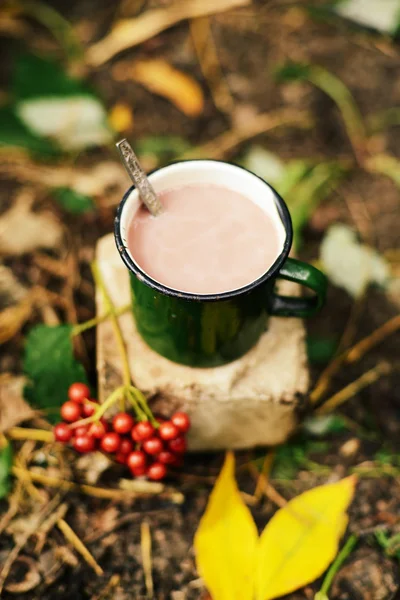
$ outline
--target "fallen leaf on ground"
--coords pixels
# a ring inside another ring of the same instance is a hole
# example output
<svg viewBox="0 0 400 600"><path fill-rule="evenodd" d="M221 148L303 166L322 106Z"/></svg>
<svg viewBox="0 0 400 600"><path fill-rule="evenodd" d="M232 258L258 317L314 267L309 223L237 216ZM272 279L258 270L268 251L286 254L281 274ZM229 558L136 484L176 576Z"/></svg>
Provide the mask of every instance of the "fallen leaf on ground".
<svg viewBox="0 0 400 600"><path fill-rule="evenodd" d="M128 75L151 91L168 99L180 110L185 114L192 117L198 116L202 112L204 104L204 98L202 90L198 82L188 75L172 66L163 59L151 59L147 60L138 60L126 71Z"/></svg>
<svg viewBox="0 0 400 600"><path fill-rule="evenodd" d="M22 580L5 584L4 589L10 593L15 594L22 594L30 591L39 585L41 578L38 569L38 565L31 557L25 556L18 556L12 568L20 573L24 573Z"/></svg>
<svg viewBox="0 0 400 600"><path fill-rule="evenodd" d="M104 471L114 464L108 456L99 452L94 452L92 453L88 453L78 457L75 464L84 482L90 485L95 485Z"/></svg>
<svg viewBox="0 0 400 600"><path fill-rule="evenodd" d="M135 46L155 36L166 29L184 20L218 13L251 4L251 0L212 0L185 0L185 2L177 2L164 8L157 8L149 10L138 17L120 20L115 23L110 33L89 48L86 57L87 64L94 66L99 66L121 51Z"/></svg>
<svg viewBox="0 0 400 600"><path fill-rule="evenodd" d="M273 516L265 528L260 538L250 512L243 502L234 477L234 458L232 453L228 453L223 467L211 494L205 514L202 518L194 540L197 568L214 600L270 600L287 594L313 581L323 573L337 553L340 540L347 526L348 518L346 511L354 495L356 478L349 477L338 482L320 486L303 493L290 501Z"/></svg>
<svg viewBox="0 0 400 600"><path fill-rule="evenodd" d="M333 284L344 289L354 297L360 296L369 284L373 283L383 286L389 281L390 272L386 260L373 248L359 242L355 232L345 224L335 224L329 228L322 242L320 249L320 257L326 274Z"/></svg>
<svg viewBox="0 0 400 600"><path fill-rule="evenodd" d="M10 268L9 268L4 265L0 265L0 308L3 309L16 303L22 301L28 292L27 288L19 282L19 281L14 275Z"/></svg>
<svg viewBox="0 0 400 600"><path fill-rule="evenodd" d="M12 427L26 420L30 419L35 415L35 411L27 404L23 397L23 390L26 383L26 378L22 376L16 377L10 374L5 373L0 376L0 433L5 432Z"/></svg>
<svg viewBox="0 0 400 600"><path fill-rule="evenodd" d="M277 511L264 530L260 538L256 579L256 600L270 600L287 594L313 581L323 573L337 554L340 539L344 533L348 523L347 509L353 497L356 481L354 477L349 477L338 482L317 487L306 492L288 502L285 507Z"/></svg>
<svg viewBox="0 0 400 600"><path fill-rule="evenodd" d="M400 19L399 4L398 0L380 0L379 5L376 4L376 0L343 0L335 5L334 9L338 14L363 26L370 27L384 33L395 34L398 29Z"/></svg>
<svg viewBox="0 0 400 600"><path fill-rule="evenodd" d="M276 154L260 146L252 146L246 154L242 162L243 166L272 185L274 185L284 176L285 170L285 164Z"/></svg>
<svg viewBox="0 0 400 600"><path fill-rule="evenodd" d="M38 248L55 248L60 244L63 231L60 223L56 217L51 213L47 211L36 212L32 211L33 197L29 192L24 192L15 199L11 208L0 216L0 254L9 255L19 255L34 251Z"/></svg>
<svg viewBox="0 0 400 600"><path fill-rule="evenodd" d="M134 121L133 114L131 107L127 104L123 103L116 103L111 109L108 116L108 119L111 126L116 132L123 132L132 129Z"/></svg>
<svg viewBox="0 0 400 600"><path fill-rule="evenodd" d="M0 344L4 343L12 339L18 332L29 318L32 312L34 293L28 295L18 304L9 307L0 312Z"/></svg>
<svg viewBox="0 0 400 600"><path fill-rule="evenodd" d="M75 96L34 98L17 103L17 115L36 136L53 139L63 150L80 150L88 147L108 144L112 139L111 133L106 124L106 113L104 108L95 97L83 96Z"/></svg>
<svg viewBox="0 0 400 600"><path fill-rule="evenodd" d="M235 462L233 453L228 453L223 467L212 492L205 513L202 518L194 540L197 568L214 600L252 600L254 596L254 574L256 562L257 536L257 530L249 510L244 503L239 492L234 475Z"/></svg>

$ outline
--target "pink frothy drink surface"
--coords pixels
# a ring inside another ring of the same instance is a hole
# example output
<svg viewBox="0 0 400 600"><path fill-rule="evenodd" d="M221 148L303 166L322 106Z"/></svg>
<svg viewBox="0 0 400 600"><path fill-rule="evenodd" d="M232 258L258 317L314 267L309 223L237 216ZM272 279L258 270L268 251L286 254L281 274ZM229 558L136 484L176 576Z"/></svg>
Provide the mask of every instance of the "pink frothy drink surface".
<svg viewBox="0 0 400 600"><path fill-rule="evenodd" d="M163 213L156 217L151 216L147 209L141 206L130 223L128 234L128 247L137 264L152 278L170 288L196 294L216 294L240 288L259 278L275 261L282 250L276 224L262 209L245 196L230 189L215 185L197 184L174 188L158 193L164 208Z"/></svg>

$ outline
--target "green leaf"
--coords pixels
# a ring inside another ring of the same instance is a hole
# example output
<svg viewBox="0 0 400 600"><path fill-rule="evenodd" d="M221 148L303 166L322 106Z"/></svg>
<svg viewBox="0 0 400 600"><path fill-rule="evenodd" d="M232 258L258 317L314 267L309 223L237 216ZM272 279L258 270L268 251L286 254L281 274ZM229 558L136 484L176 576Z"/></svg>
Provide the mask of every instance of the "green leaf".
<svg viewBox="0 0 400 600"><path fill-rule="evenodd" d="M58 151L56 147L48 140L37 136L29 130L17 116L11 106L4 106L0 108L0 147L5 146L22 147L36 154L48 157L57 155Z"/></svg>
<svg viewBox="0 0 400 600"><path fill-rule="evenodd" d="M330 448L330 443L323 441L309 440L303 436L299 436L296 440L281 446L277 448L274 462L272 470L272 479L290 480L294 478L300 469L307 469L316 472L325 472L330 469L309 459L309 454L316 453L324 453Z"/></svg>
<svg viewBox="0 0 400 600"><path fill-rule="evenodd" d="M185 152L190 148L190 144L184 139L178 136L147 136L136 141L136 150L139 155L154 155L160 159L171 159Z"/></svg>
<svg viewBox="0 0 400 600"><path fill-rule="evenodd" d="M291 168L289 175L288 181L292 183L290 187L287 182L278 185L278 191L285 199L290 211L291 215L294 234L294 244L297 249L300 247L302 230L309 220L315 210L319 205L336 187L346 172L345 168L335 161L323 163L310 167L309 163L302 161L295 161Z"/></svg>
<svg viewBox="0 0 400 600"><path fill-rule="evenodd" d="M91 198L72 189L67 187L58 187L53 190L54 197L60 206L65 210L73 214L83 214L94 210L94 205Z"/></svg>
<svg viewBox="0 0 400 600"><path fill-rule="evenodd" d="M87 88L81 80L73 78L66 74L63 68L58 62L40 57L29 53L19 54L15 62L12 80L12 89L17 102L34 98L48 97L55 96L62 97L74 95L81 95L88 92Z"/></svg>
<svg viewBox="0 0 400 600"><path fill-rule="evenodd" d="M24 390L25 396L32 405L48 412L48 417L51 422L56 422L59 417L59 408L66 399L69 386L76 381L87 383L86 375L83 367L74 357L71 336L72 327L68 325L61 325L54 327L43 325L38 325L29 332L26 343L24 358L24 371L30 381Z"/></svg>
<svg viewBox="0 0 400 600"><path fill-rule="evenodd" d="M337 338L333 337L323 337L307 336L307 351L309 360L313 364L324 364L328 363L330 359L334 356L338 346L338 342Z"/></svg>
<svg viewBox="0 0 400 600"><path fill-rule="evenodd" d="M5 497L8 495L11 486L10 481L10 475L12 464L13 457L12 448L10 444L7 441L4 446L0 448L0 499Z"/></svg>
<svg viewBox="0 0 400 600"><path fill-rule="evenodd" d="M275 78L278 83L293 81L300 81L308 78L309 77L311 66L305 63L300 63L289 61L276 69L275 74Z"/></svg>

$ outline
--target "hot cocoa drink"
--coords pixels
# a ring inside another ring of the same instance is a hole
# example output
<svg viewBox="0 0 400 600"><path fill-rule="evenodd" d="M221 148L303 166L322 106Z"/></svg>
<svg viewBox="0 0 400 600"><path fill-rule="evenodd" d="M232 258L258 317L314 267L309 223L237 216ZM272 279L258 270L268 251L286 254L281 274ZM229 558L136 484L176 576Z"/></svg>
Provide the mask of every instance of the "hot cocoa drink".
<svg viewBox="0 0 400 600"><path fill-rule="evenodd" d="M198 183L160 191L158 195L164 209L160 215L153 217L145 207L141 206L132 219L128 229L127 243L131 255L140 268L153 279L172 289L197 294L217 294L241 288L262 276L273 264L282 250L282 240L276 221L263 208L244 195L228 188L212 184Z"/></svg>

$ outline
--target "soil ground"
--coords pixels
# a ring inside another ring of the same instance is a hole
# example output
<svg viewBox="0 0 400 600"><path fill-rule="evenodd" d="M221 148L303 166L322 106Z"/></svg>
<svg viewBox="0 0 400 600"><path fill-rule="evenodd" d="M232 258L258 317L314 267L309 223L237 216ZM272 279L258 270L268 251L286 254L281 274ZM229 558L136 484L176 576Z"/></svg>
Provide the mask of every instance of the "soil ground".
<svg viewBox="0 0 400 600"><path fill-rule="evenodd" d="M307 83L277 86L272 75L276 66L288 59L322 65L337 75L350 89L364 117L400 105L400 45L373 32L358 29L345 22L314 20L300 7L283 1L259 2L251 7L212 18L212 29L222 68L236 105L235 119L284 107L310 111L315 121L311 129L286 128L253 139L235 149L234 158L250 144L263 145L284 159L353 157L339 111L330 99ZM105 576L98 578L83 560L57 560L57 546L64 547L62 534L54 529L38 554L33 538L20 553L38 565L42 581L26 594L5 592L3 598L79 600L111 597L115 600L147 598L141 556L141 524L144 518L149 522L153 544L154 598L177 600L205 599L207 595L196 573L192 540L224 456L211 454L190 456L171 484L184 494L185 501L180 506L160 496L122 504L68 493L68 521L104 568ZM344 475L363 464L369 468L360 478L350 515L349 531L360 535L359 544L337 575L330 596L331 600L386 600L397 597L400 582L398 558L388 557L375 540L374 531L381 526L391 535L399 532L400 496L399 442L400 424L399 374L394 372L356 394L340 409L350 427L323 435L324 446L302 431L290 443L290 450L278 464L295 468L289 479L273 475L272 483L286 500L315 485ZM109 107L122 99L134 106L134 137L180 135L193 146L211 139L231 127L227 116L216 110L189 39L187 23L182 23L124 54L124 58L160 56L199 79L206 94L206 106L200 118L190 119L168 102L132 82L115 82L110 64L90 73L90 81ZM398 247L400 226L399 192L391 180L354 167L339 189L316 210L306 228L300 258L317 260L319 243L327 226L339 220L353 225L362 237L383 253ZM95 214L77 218L61 214L70 235L70 251L76 258L81 277L73 292L78 322L93 316L93 291L88 264L97 238L111 230L115 207L103 205ZM87 27L94 39L104 34L117 7L105 0L70 2L59 0L51 2L71 23ZM307 323L308 332L313 335L341 337L354 305L346 292L330 286L326 311ZM354 341L361 339L398 312L398 306L384 291L370 290L360 306L355 320ZM340 369L329 392L336 392L382 360L393 361L399 351L399 336L393 335L355 364ZM48 285L55 291L63 290L60 279L41 270L34 254L20 258L8 257L5 262L23 283ZM1 349L0 370L19 374L24 337L35 319ZM381 150L400 157L398 127L377 135L373 143ZM83 335L85 350L80 353L94 383L95 348L93 331ZM277 508L269 499L250 507L260 530ZM22 184L10 175L0 190L1 207L5 209ZM90 166L105 158L115 158L110 151L87 152L78 158L78 165ZM256 481L244 468L238 468L239 489L253 495ZM312 599L320 585L319 581L286 597L290 600ZM12 534L4 533L0 539L0 565L14 544ZM266 449L237 454L238 466L265 455ZM24 563L16 562L7 581L14 582L24 578ZM119 473L105 472L97 483L104 486L115 484ZM108 596L105 587L113 575L120 575L120 583ZM12 52L5 41L2 46L6 66ZM314 382L325 365L311 367ZM56 210L45 195L38 203ZM298 460L298 449L307 447L306 458ZM61 320L69 320L67 315L57 309ZM157 3L145 2L142 11Z"/></svg>

